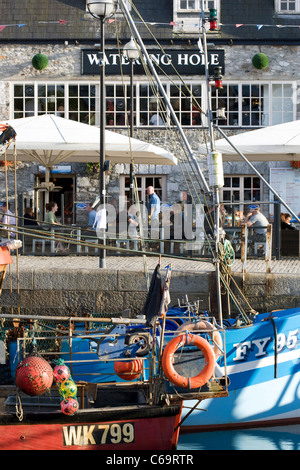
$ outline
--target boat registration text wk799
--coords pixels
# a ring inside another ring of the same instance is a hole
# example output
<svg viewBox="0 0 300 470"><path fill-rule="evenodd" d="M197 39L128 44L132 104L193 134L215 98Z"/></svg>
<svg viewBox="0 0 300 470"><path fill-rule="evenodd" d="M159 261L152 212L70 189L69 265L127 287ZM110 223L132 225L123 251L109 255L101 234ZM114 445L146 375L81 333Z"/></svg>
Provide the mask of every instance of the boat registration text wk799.
<svg viewBox="0 0 300 470"><path fill-rule="evenodd" d="M85 425L75 425L63 426L63 440L64 446L81 446L103 444L133 443L135 439L135 427L134 422L126 422L124 423L113 423Z"/></svg>

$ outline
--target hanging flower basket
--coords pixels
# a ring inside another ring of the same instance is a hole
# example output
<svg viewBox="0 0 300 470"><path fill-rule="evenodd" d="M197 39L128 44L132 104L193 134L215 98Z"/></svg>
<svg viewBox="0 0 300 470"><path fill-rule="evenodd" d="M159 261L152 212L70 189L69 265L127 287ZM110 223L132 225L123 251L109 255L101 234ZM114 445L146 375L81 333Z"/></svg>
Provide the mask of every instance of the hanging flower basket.
<svg viewBox="0 0 300 470"><path fill-rule="evenodd" d="M7 161L4 160L0 161L0 168L6 166L8 170L14 170L15 166L15 162L13 161ZM24 165L21 161L17 161L16 164L16 169L23 168L24 166Z"/></svg>
<svg viewBox="0 0 300 470"><path fill-rule="evenodd" d="M268 66L269 62L269 59L267 55L263 53L258 53L253 56L252 61L253 66L257 69L261 69L260 70L264 69Z"/></svg>
<svg viewBox="0 0 300 470"><path fill-rule="evenodd" d="M48 65L48 59L46 55L39 53L40 54L36 54L32 59L32 66L37 70L41 70L45 69Z"/></svg>
<svg viewBox="0 0 300 470"><path fill-rule="evenodd" d="M291 166L294 168L299 169L300 167L300 161L290 161Z"/></svg>
<svg viewBox="0 0 300 470"><path fill-rule="evenodd" d="M100 163L95 163L89 162L91 163L86 163L86 168L89 175L98 174L100 170Z"/></svg>

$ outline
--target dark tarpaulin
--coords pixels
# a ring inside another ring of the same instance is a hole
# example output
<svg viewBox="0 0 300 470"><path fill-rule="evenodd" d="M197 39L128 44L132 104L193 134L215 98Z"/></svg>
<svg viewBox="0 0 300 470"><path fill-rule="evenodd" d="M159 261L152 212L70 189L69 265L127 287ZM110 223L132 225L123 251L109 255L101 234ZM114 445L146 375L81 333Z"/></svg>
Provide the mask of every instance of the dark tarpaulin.
<svg viewBox="0 0 300 470"><path fill-rule="evenodd" d="M147 324L153 327L155 325L156 319L159 313L162 297L162 288L160 268L160 264L158 264L155 269L152 276L149 289L147 296L146 301L144 305L142 314L146 316Z"/></svg>

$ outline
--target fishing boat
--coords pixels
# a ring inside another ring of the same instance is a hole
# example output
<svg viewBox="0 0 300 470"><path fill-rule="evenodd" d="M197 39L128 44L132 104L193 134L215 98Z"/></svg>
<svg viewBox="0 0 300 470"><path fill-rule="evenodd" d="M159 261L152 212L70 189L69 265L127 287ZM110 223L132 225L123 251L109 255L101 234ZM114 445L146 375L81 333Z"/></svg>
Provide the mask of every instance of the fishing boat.
<svg viewBox="0 0 300 470"><path fill-rule="evenodd" d="M1 315L0 367L1 379L0 394L7 394L4 410L0 411L1 450L170 450L176 449L180 429L183 400L201 399L213 396L227 396L227 389L215 376L215 358L212 343L191 333L179 335L167 341L168 353L165 347L165 314L161 318L163 325L159 325L157 312L152 311L151 318L135 320L125 318L65 317L37 316L30 318L26 315ZM2 273L12 261L8 241L6 246L0 246ZM104 370L96 369L96 380L90 382L89 365L94 362L104 364ZM173 359L176 355L182 367L181 376L173 367ZM189 354L182 359L179 350L188 342ZM161 308L167 304L165 295L161 295ZM173 386L169 379L176 375L177 387ZM192 377L187 379L186 364L192 372ZM160 334L153 336L153 328L160 327ZM143 333L135 331L136 326L143 327ZM88 380L76 380L83 370L85 375L79 378ZM88 346L84 351L83 344Z"/></svg>
<svg viewBox="0 0 300 470"><path fill-rule="evenodd" d="M270 425L296 424L300 422L300 401L299 396L300 366L299 330L300 308L277 311L255 315L248 324L239 324L239 320L226 321L225 337L227 354L226 360L229 383L228 388L229 396L224 399L216 400L206 400L201 403L201 410L197 410L186 419L182 431L186 432L226 428L255 427ZM222 360L219 367L225 367Z"/></svg>
<svg viewBox="0 0 300 470"><path fill-rule="evenodd" d="M203 191L213 197L215 212L214 242L210 244L216 275L217 310L208 313L191 310L185 307L169 307L166 301L169 281L167 276L160 297L154 289L155 277L149 291L148 306L150 297L159 305L158 309L146 309L145 318L129 319L124 315L118 319L88 318L56 318L36 316L31 324L25 325L29 318L17 317L26 335L5 346L5 364L14 378L28 357L33 356L22 344L28 341L35 346L45 339L44 331L39 322L45 321L49 330L55 333L53 339L55 348L39 346L37 354L50 363L53 369L58 358L63 359L82 395L80 406L73 415L65 414L60 408L63 394L59 394L54 401L47 395L43 401L39 396L27 401L19 392L7 400L6 409L0 416L0 423L5 437L0 444L7 448L70 448L164 450L175 448L179 432L189 432L226 427L251 427L300 421L298 389L299 381L299 322L300 308L262 313L240 307L235 318L223 318L221 295L222 285L237 306L237 298L230 288L228 263L224 262L225 242L219 227L220 191L223 179L221 154L215 151L214 136L210 109L207 114L209 118L210 150L208 156L209 184L205 179L191 149L124 1L120 0L125 15L157 82L158 87L203 185ZM209 100L209 77L207 64L204 8L202 3L202 45L205 58ZM1 316L3 331L10 331L14 317ZM67 323L66 329L58 328L58 322ZM81 322L78 328L74 325L77 321ZM17 414L14 408L17 400Z"/></svg>

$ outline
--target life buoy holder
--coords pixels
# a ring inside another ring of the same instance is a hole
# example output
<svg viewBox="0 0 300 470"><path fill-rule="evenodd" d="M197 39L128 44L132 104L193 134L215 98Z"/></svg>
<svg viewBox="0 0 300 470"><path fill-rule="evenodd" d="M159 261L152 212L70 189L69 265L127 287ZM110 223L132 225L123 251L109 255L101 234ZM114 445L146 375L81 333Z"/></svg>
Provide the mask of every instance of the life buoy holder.
<svg viewBox="0 0 300 470"><path fill-rule="evenodd" d="M162 358L162 366L164 373L170 382L181 388L194 389L201 387L212 377L215 367L215 354L209 342L200 336L189 333L185 333L173 338L167 345L164 350ZM205 361L204 367L198 375L193 377L185 377L178 374L175 369L173 363L175 352L181 347L186 345L192 345L197 347L202 351Z"/></svg>
<svg viewBox="0 0 300 470"><path fill-rule="evenodd" d="M222 338L220 333L215 326L214 326L209 322L205 320L202 320L197 322L187 322L182 324L176 331L177 334L186 331L191 331L200 333L203 332L207 332L211 338L214 343L212 347L215 355L216 362L221 355L223 348L223 343Z"/></svg>

